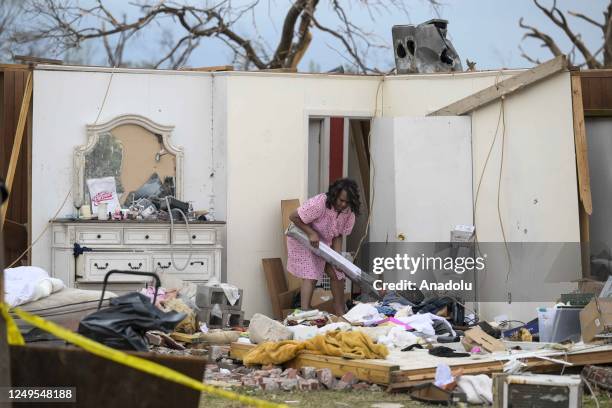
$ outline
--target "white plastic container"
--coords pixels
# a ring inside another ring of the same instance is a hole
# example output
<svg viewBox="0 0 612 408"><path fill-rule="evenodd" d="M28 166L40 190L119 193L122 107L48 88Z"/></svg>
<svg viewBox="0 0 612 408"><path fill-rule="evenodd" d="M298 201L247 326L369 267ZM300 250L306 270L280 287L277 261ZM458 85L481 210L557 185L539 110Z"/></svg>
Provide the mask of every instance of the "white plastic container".
<svg viewBox="0 0 612 408"><path fill-rule="evenodd" d="M581 336L581 332L579 314L582 308L538 308L538 325L540 342L549 342L554 343L566 340L579 341Z"/></svg>

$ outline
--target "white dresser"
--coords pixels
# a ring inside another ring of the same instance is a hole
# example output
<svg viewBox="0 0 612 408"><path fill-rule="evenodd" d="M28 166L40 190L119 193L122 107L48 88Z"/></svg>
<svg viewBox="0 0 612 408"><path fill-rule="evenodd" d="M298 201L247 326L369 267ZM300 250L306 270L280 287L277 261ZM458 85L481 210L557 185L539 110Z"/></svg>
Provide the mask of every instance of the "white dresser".
<svg viewBox="0 0 612 408"><path fill-rule="evenodd" d="M92 288L100 286L106 273L111 270L150 272L163 273L186 281L204 282L214 278L221 281L223 243L225 239L225 223L220 221L212 222L189 222L189 233L184 222L176 222L172 230L169 222L153 221L110 221L57 219L51 221L52 239L52 274L71 287L81 287ZM109 288L120 291L142 286L142 282L149 279L142 276L115 274L109 278Z"/></svg>

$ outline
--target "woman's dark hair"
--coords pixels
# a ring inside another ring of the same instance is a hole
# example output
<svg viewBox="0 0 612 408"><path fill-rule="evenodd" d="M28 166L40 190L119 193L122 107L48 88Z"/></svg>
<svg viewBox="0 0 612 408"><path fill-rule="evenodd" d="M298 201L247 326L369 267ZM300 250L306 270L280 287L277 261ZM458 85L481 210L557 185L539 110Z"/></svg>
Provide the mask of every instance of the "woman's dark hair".
<svg viewBox="0 0 612 408"><path fill-rule="evenodd" d="M331 209L340 194L343 190L347 192L349 206L354 214L358 216L360 212L360 199L359 190L356 182L347 178L343 178L337 180L330 185L327 193L326 194L326 207Z"/></svg>

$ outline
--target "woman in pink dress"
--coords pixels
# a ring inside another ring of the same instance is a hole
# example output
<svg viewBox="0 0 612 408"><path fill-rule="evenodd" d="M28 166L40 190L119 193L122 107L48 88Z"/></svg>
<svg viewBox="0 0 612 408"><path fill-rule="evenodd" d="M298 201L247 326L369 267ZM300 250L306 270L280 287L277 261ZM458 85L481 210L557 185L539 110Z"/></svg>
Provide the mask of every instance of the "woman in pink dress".
<svg viewBox="0 0 612 408"><path fill-rule="evenodd" d="M339 179L329 186L328 193L322 193L309 199L290 215L290 220L307 234L313 247L318 247L319 242L323 242L339 253L342 249L342 237L351 234L355 221L355 216L359 215L360 199L357 184L351 179ZM330 277L331 290L334 300L334 310L337 315L345 314L344 293L344 274L334 268L322 258L316 255L294 238L287 237L288 258L287 269L292 275L302 279L301 290L301 310L309 310L316 282L324 277L324 273Z"/></svg>

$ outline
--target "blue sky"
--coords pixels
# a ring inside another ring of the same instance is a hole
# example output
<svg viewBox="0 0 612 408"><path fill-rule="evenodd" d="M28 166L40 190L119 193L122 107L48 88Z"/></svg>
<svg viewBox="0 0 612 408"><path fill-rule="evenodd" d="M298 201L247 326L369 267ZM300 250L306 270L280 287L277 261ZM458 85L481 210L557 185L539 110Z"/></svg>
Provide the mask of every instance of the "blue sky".
<svg viewBox="0 0 612 408"><path fill-rule="evenodd" d="M519 18L524 17L526 23L534 26L552 36L565 52L572 47L562 32L529 0L442 0L442 6L438 9L439 17L449 20L449 35L464 64L466 57L477 63L477 69L487 69L527 67L533 65L520 56L519 44L525 31L518 26ZM391 44L391 27L396 24L416 24L438 16L426 0L405 0L408 15L397 11L377 13L374 21L361 4L361 0L343 0L348 6L347 11L354 23L371 31L387 43ZM299 67L300 71L308 71L311 61L317 64L323 72L347 63L341 45L324 33L315 30L313 41ZM292 0L261 0L253 18L256 22L260 36L273 47L276 43L286 11ZM199 48L193 53L188 65L193 66L222 65L231 62L231 52L218 40L203 40ZM581 12L599 21L603 20L602 13L608 0L558 0L559 9ZM145 33L128 47L128 58L132 60L147 59L152 55L161 55L160 47L150 34ZM568 21L575 32L581 34L585 42L593 51L602 44L601 29L570 16ZM379 50L369 56L368 65L384 68L393 67L393 54L391 50ZM521 45L533 57L545 60L552 56L534 40L527 39ZM325 0L321 0L318 17L321 22L333 24L333 14ZM124 0L105 0L115 12L127 11L133 15L133 9ZM250 16L234 28L244 36L252 36L254 31ZM177 39L183 33L177 27L174 31ZM234 0L231 4L238 5L246 3ZM551 0L540 0L545 4L550 4ZM203 1L192 1L197 4Z"/></svg>

